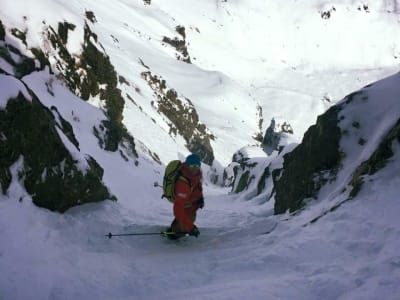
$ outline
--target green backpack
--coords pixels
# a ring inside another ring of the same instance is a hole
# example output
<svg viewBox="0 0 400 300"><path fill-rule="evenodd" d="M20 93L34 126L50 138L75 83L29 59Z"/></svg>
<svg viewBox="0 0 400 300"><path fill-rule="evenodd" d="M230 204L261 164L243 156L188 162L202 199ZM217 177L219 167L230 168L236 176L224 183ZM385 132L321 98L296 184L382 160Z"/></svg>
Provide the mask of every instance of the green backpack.
<svg viewBox="0 0 400 300"><path fill-rule="evenodd" d="M167 164L164 175L163 180L163 193L162 198L167 198L172 204L174 201L175 194L174 191L175 183L180 175L181 160L172 160Z"/></svg>

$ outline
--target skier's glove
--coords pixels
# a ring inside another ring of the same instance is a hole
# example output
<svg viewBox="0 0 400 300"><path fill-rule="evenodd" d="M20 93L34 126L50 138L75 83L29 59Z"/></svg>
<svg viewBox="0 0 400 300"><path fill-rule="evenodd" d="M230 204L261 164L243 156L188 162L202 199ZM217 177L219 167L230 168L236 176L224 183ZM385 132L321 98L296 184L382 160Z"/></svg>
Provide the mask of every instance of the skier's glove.
<svg viewBox="0 0 400 300"><path fill-rule="evenodd" d="M189 232L190 237L191 236L195 236L197 238L200 234L200 232L196 226L194 225L193 229Z"/></svg>
<svg viewBox="0 0 400 300"><path fill-rule="evenodd" d="M198 207L202 209L204 206L204 198L202 197L198 199L197 202Z"/></svg>

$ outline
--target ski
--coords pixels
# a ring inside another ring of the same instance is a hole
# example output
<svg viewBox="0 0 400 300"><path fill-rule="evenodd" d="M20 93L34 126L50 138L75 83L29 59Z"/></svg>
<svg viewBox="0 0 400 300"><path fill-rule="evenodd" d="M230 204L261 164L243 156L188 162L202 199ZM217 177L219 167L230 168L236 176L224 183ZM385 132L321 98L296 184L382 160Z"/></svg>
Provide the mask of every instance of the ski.
<svg viewBox="0 0 400 300"><path fill-rule="evenodd" d="M128 233L114 234L110 232L108 234L104 235L110 239L115 236L140 236L157 235L162 235L166 236L170 235L175 234L175 232L171 232L161 231L163 232L158 232L140 233Z"/></svg>

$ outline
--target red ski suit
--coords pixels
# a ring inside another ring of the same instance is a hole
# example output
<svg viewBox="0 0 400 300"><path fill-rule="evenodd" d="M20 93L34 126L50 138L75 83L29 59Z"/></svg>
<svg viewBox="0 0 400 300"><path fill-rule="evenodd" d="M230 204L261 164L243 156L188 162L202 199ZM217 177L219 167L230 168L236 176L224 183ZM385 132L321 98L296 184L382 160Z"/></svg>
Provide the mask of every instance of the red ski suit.
<svg viewBox="0 0 400 300"><path fill-rule="evenodd" d="M185 163L183 163L181 169L182 176L179 177L175 184L175 193L174 206L173 208L175 217L179 224L179 230L182 232L190 232L194 228L194 224L196 217L196 212L199 207L198 200L203 197L202 190L202 174L200 169L193 173Z"/></svg>

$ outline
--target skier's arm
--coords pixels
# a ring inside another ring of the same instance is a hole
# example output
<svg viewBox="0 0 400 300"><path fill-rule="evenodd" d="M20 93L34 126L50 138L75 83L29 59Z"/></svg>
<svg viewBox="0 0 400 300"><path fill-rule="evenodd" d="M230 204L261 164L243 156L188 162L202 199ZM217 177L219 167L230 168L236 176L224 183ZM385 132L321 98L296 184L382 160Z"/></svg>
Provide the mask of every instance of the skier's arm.
<svg viewBox="0 0 400 300"><path fill-rule="evenodd" d="M175 189L174 212L174 214L177 220L181 223L184 228L185 232L189 232L193 229L194 225L191 219L186 216L185 210L185 206L190 200L190 186L186 183L180 180L176 181Z"/></svg>
<svg viewBox="0 0 400 300"><path fill-rule="evenodd" d="M192 192L191 199L194 200L195 200L195 204L197 205L197 208L203 208L204 206L204 197L202 191L202 185L201 180L194 188Z"/></svg>

